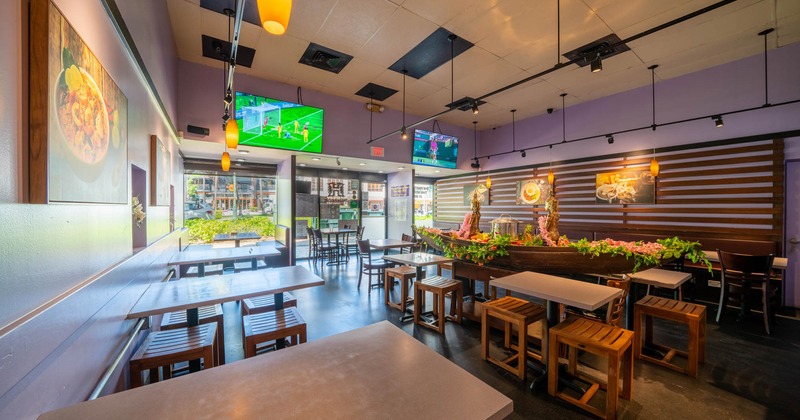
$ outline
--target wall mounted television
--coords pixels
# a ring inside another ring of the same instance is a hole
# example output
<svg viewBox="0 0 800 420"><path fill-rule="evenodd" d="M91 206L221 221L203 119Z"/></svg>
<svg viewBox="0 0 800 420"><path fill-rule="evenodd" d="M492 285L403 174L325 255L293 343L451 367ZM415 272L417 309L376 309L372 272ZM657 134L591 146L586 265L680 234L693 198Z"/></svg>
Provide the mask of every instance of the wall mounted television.
<svg viewBox="0 0 800 420"><path fill-rule="evenodd" d="M422 165L455 169L457 164L458 138L453 136L417 129L414 131L414 140L412 158L412 163Z"/></svg>
<svg viewBox="0 0 800 420"><path fill-rule="evenodd" d="M236 92L234 115L237 121L239 129L239 145L281 149L317 153L322 153L322 142L324 109L279 100L241 92Z"/></svg>

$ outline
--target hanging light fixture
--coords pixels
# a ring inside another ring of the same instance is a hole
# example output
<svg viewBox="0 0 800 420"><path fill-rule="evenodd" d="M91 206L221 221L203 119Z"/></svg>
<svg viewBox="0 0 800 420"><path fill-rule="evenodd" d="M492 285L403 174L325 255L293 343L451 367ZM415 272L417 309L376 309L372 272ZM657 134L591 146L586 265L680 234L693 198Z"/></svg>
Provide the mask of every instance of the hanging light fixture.
<svg viewBox="0 0 800 420"><path fill-rule="evenodd" d="M226 144L229 149L236 149L238 145L239 137L238 123L236 121L235 117L233 118L229 118L226 124L225 130Z"/></svg>
<svg viewBox="0 0 800 420"><path fill-rule="evenodd" d="M657 127L655 117L655 79L654 72L658 65L652 65L647 68L651 70L651 80L652 102L652 130L655 131ZM650 165L650 172L653 177L657 177L659 173L659 164L655 157L655 145L653 151L653 156Z"/></svg>
<svg viewBox="0 0 800 420"><path fill-rule="evenodd" d="M552 186L554 183L554 173L552 169L552 145L549 145L550 153L549 151L550 156L549 163L549 168L547 176L548 182L548 184Z"/></svg>
<svg viewBox="0 0 800 420"><path fill-rule="evenodd" d="M408 72L405 68L402 70L403 76L403 101L402 118L401 139L405 141L408 139L408 135L406 131L405 121L406 95L406 76Z"/></svg>
<svg viewBox="0 0 800 420"><path fill-rule="evenodd" d="M511 111L512 115L512 151L516 151L515 138L515 115L516 109L512 109Z"/></svg>
<svg viewBox="0 0 800 420"><path fill-rule="evenodd" d="M492 183L492 181L490 176L488 176L486 180L485 184L488 190L489 188L490 190Z"/></svg>
<svg viewBox="0 0 800 420"><path fill-rule="evenodd" d="M600 56L600 52L598 52L596 57L590 64L590 68L592 73L597 73L603 70L601 57Z"/></svg>
<svg viewBox="0 0 800 420"><path fill-rule="evenodd" d="M474 137L473 141L474 151L474 155L473 159L474 161L471 165L472 168L476 169L480 169L480 164L479 160L477 156L477 121L473 121L474 131Z"/></svg>
<svg viewBox="0 0 800 420"><path fill-rule="evenodd" d="M567 95L567 93L562 93L560 95L562 99L562 143L566 143L565 130L565 98Z"/></svg>
<svg viewBox="0 0 800 420"><path fill-rule="evenodd" d="M271 34L280 35L284 34L288 25L291 13L292 4L292 0L258 0L257 5L260 20L265 30Z"/></svg>
<svg viewBox="0 0 800 420"><path fill-rule="evenodd" d="M222 170L227 172L230 168L231 162L229 153L226 151L222 153L221 162L221 166Z"/></svg>
<svg viewBox="0 0 800 420"><path fill-rule="evenodd" d="M724 123L721 115L719 116L715 116L711 118L714 119L715 125L718 128L720 128L724 126Z"/></svg>

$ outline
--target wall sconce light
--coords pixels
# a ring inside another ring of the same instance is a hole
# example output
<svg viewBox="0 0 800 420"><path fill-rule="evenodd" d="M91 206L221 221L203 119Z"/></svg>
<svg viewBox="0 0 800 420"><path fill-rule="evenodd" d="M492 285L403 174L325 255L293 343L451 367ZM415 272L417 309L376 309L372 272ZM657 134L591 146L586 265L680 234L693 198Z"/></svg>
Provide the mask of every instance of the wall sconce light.
<svg viewBox="0 0 800 420"><path fill-rule="evenodd" d="M258 0L257 5L260 20L265 30L272 34L281 35L285 32L288 25L291 13L292 4L292 0Z"/></svg>
<svg viewBox="0 0 800 420"><path fill-rule="evenodd" d="M716 116L711 118L714 119L715 123L716 128L720 128L724 126L724 122L723 121L722 116Z"/></svg>
<svg viewBox="0 0 800 420"><path fill-rule="evenodd" d="M229 153L226 151L222 153L221 162L221 167L223 171L227 172L230 168L231 162Z"/></svg>

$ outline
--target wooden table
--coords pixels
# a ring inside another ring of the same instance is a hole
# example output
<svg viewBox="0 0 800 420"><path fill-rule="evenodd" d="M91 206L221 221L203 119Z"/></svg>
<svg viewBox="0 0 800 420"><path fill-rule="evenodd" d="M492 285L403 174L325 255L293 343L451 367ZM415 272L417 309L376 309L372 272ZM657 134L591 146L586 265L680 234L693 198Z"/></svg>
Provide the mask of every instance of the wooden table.
<svg viewBox="0 0 800 420"><path fill-rule="evenodd" d="M526 295L540 298L546 301L547 320L542 341L542 354L543 360L547 361L547 345L549 328L557 324L560 317L558 302L586 310L595 310L609 302L623 293L621 289L534 272L526 271L489 281L491 286L508 290ZM539 380L546 383L547 363L545 364L544 374L531 384L532 389Z"/></svg>
<svg viewBox="0 0 800 420"><path fill-rule="evenodd" d="M629 275L631 282L631 287L626 298L626 308L625 328L633 330L634 308L639 289L639 285L645 285L668 289L677 290L684 283L693 277L690 273L678 271L653 268L634 273Z"/></svg>
<svg viewBox="0 0 800 420"><path fill-rule="evenodd" d="M240 240L260 239L261 235L254 232L236 232L238 233L222 234L217 234L213 237L213 241L216 242L235 241L235 247L240 247Z"/></svg>
<svg viewBox="0 0 800 420"><path fill-rule="evenodd" d="M302 266L291 266L278 268L259 270L199 279L191 279L151 284L139 299L128 314L126 319L134 319L181 310L187 310L187 321L189 326L199 325L198 307L264 295L275 294L275 309L283 309L283 292L323 285L325 281ZM190 370L194 371L199 370L199 362L191 361ZM279 340L276 345L281 348L284 343Z"/></svg>
<svg viewBox="0 0 800 420"><path fill-rule="evenodd" d="M788 258L784 257L774 257L773 262L772 268L779 270L786 270L788 263ZM704 251L701 251L705 254L707 259L711 262L719 262L719 259L717 251L702 250Z"/></svg>
<svg viewBox="0 0 800 420"><path fill-rule="evenodd" d="M239 259L251 259L253 269L257 269L257 259L267 257L278 256L281 254L275 247L269 246L255 246L257 247L234 248L215 248L207 249L182 251L175 254L168 263L168 265L197 265L199 278L205 275L204 263L226 261L233 261Z"/></svg>
<svg viewBox="0 0 800 420"><path fill-rule="evenodd" d="M455 259L428 253L420 252L410 253L388 255L381 257L385 260L414 267L416 271L415 281L419 281L423 279L423 267L426 266L455 261ZM401 315L400 322L407 322L413 320L413 312L409 313L414 307L407 307L406 312ZM427 317L430 313L424 313L423 316Z"/></svg>
<svg viewBox="0 0 800 420"><path fill-rule="evenodd" d="M330 236L334 235L337 247L336 258L327 262L327 265L337 265L342 264L348 261L341 258L341 252L339 252L338 243L339 245L339 235L348 235L352 233L356 233L356 230L350 229L338 229L328 228L326 229L320 229L321 234L328 236L328 242L330 245Z"/></svg>
<svg viewBox="0 0 800 420"><path fill-rule="evenodd" d="M395 248L412 247L416 245L416 243L410 242L394 239L380 239L376 240L370 240L370 246L372 249L384 251L384 255L387 255L389 249Z"/></svg>
<svg viewBox="0 0 800 420"><path fill-rule="evenodd" d="M352 418L373 419L382 418L469 419L501 419L513 413L513 401L389 323L383 322L296 346L180 377L121 392L46 413L38 418L45 420L124 418L128 419L203 418L215 419L280 417L290 419Z"/></svg>

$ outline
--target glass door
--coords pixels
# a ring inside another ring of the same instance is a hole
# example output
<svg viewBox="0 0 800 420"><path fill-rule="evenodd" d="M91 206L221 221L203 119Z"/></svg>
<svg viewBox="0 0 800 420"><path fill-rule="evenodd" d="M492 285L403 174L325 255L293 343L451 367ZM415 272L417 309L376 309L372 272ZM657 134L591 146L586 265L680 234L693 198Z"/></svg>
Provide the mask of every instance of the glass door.
<svg viewBox="0 0 800 420"><path fill-rule="evenodd" d="M365 228L363 239L386 239L386 219L385 215L386 209L386 184L383 182L362 182L362 203L361 207L362 215L362 224Z"/></svg>

